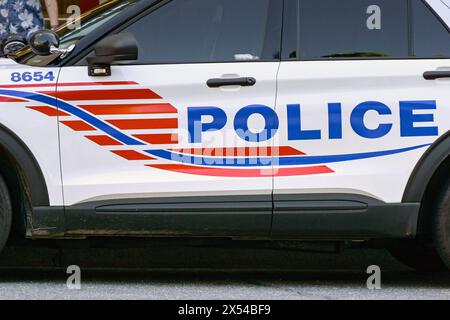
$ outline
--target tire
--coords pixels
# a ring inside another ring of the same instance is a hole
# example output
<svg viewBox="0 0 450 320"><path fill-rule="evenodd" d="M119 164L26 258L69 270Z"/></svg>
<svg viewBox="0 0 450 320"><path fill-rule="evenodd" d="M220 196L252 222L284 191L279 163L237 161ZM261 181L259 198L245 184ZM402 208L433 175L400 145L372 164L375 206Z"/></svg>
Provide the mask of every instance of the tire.
<svg viewBox="0 0 450 320"><path fill-rule="evenodd" d="M436 249L429 245L415 241L416 242L405 245L399 246L392 246L388 248L389 251L393 257L401 263L405 265L418 271L427 272L439 272L446 271L447 269Z"/></svg>
<svg viewBox="0 0 450 320"><path fill-rule="evenodd" d="M2 177L0 175L0 253L3 248L7 240L8 240L11 228L12 214L12 207L9 193L6 185Z"/></svg>
<svg viewBox="0 0 450 320"><path fill-rule="evenodd" d="M447 270L450 270L450 181L441 191L438 196L436 210L433 222L432 230L433 234L433 240L437 251L440 257L447 268Z"/></svg>

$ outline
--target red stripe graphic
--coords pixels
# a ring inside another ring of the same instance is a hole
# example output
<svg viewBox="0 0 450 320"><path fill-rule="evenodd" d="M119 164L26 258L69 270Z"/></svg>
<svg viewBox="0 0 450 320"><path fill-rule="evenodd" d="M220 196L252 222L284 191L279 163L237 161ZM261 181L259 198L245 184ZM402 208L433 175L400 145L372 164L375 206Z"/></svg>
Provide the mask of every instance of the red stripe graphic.
<svg viewBox="0 0 450 320"><path fill-rule="evenodd" d="M115 104L113 105L84 105L79 107L95 115L108 115L131 114L152 114L173 113L177 113L177 109L170 104L129 104L125 105Z"/></svg>
<svg viewBox="0 0 450 320"><path fill-rule="evenodd" d="M77 120L73 120L75 121L61 121L61 123L67 126L75 131L93 131L97 129L93 127L87 123L83 121Z"/></svg>
<svg viewBox="0 0 450 320"><path fill-rule="evenodd" d="M69 116L69 114L54 108L46 106L37 106L35 107L26 107L28 108L42 113L46 115L51 117L62 116Z"/></svg>
<svg viewBox="0 0 450 320"><path fill-rule="evenodd" d="M334 171L330 168L326 166L315 166L313 167L309 167L287 168L278 168L274 169L274 176L282 177L285 176L297 176L308 175L325 174L334 173Z"/></svg>
<svg viewBox="0 0 450 320"><path fill-rule="evenodd" d="M140 99L163 99L154 92L148 89L125 89L123 90L73 90L54 92L40 92L43 94L56 97L63 100L72 101L77 100L81 101L92 100L117 100Z"/></svg>
<svg viewBox="0 0 450 320"><path fill-rule="evenodd" d="M26 102L26 100L4 96L0 96L0 102Z"/></svg>
<svg viewBox="0 0 450 320"><path fill-rule="evenodd" d="M241 148L197 148L175 149L169 150L179 153L192 155L215 156L236 157L267 156L285 156L302 155L306 154L291 147L243 147Z"/></svg>
<svg viewBox="0 0 450 320"><path fill-rule="evenodd" d="M107 122L113 125L122 130L129 130L152 129L178 129L178 119L121 119L119 120L108 120Z"/></svg>
<svg viewBox="0 0 450 320"><path fill-rule="evenodd" d="M134 160L132 161L141 160L154 160L156 159L152 157L138 152L133 150L113 150L111 152L128 160Z"/></svg>
<svg viewBox="0 0 450 320"><path fill-rule="evenodd" d="M81 86L97 86L106 85L104 86L113 85L136 85L139 83L128 81L116 81L114 82L85 82L63 83L58 83L58 87ZM57 83L48 83L44 84L40 83L38 84L22 84L4 85L0 85L1 88L32 88L51 87L55 87Z"/></svg>
<svg viewBox="0 0 450 320"><path fill-rule="evenodd" d="M158 164L156 165L148 165L146 166L162 170L180 173L205 176L245 178L254 177L265 177L272 176L272 172L271 169L237 169L219 168L199 167L186 165L168 164ZM331 173L335 172L326 166L316 166L312 167L286 168L279 168L275 170L273 176L293 176L310 175Z"/></svg>
<svg viewBox="0 0 450 320"><path fill-rule="evenodd" d="M134 137L141 140L151 144L177 144L178 142L178 135L176 134L141 134L139 135L134 135Z"/></svg>
<svg viewBox="0 0 450 320"><path fill-rule="evenodd" d="M99 135L95 136L86 136L88 139L96 143L101 146L109 146L122 145L122 143L108 136L102 135Z"/></svg>

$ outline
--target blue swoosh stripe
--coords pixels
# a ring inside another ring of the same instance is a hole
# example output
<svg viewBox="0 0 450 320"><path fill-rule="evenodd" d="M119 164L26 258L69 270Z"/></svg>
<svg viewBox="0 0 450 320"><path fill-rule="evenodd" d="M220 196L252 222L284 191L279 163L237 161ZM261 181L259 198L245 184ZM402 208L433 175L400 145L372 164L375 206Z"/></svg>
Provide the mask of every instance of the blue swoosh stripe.
<svg viewBox="0 0 450 320"><path fill-rule="evenodd" d="M218 167L265 167L274 165L281 166L310 165L317 165L366 159L391 155L407 152L427 147L428 147L432 144L424 144L421 145L398 149L363 153L335 155L312 156L281 157L274 159L269 157L255 158L212 158L187 155L183 155L165 150L145 150L149 154L160 158L185 164Z"/></svg>
<svg viewBox="0 0 450 320"><path fill-rule="evenodd" d="M127 145L144 145L146 144L125 134L111 126L101 120L82 110L70 104L61 100L57 100L56 98L32 92L25 92L12 90L8 90L0 89L0 94L5 95L12 96L35 101L39 102L55 107L59 109L67 112L81 119L112 137L123 143Z"/></svg>

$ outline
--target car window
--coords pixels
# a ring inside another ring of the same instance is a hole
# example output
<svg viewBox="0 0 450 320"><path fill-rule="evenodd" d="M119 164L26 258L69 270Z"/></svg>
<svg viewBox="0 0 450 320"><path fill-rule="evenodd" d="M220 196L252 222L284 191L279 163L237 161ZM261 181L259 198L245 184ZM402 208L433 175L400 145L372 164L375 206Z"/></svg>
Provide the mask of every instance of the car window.
<svg viewBox="0 0 450 320"><path fill-rule="evenodd" d="M282 3L278 1L268 0L174 0L157 9L121 31L125 33L133 33L139 44L139 59L136 64L175 63L249 61L258 61L279 58L279 42L273 44L276 48L267 49L267 38L273 31L268 23L273 2Z"/></svg>
<svg viewBox="0 0 450 320"><path fill-rule="evenodd" d="M408 31L408 9L407 0L344 0L340 1L332 0L286 0L285 11L286 15L285 34L283 52L283 59L316 59L382 57L405 57L409 54Z"/></svg>
<svg viewBox="0 0 450 320"><path fill-rule="evenodd" d="M63 48L67 48L72 44L76 44L84 37L92 32L94 32L101 26L116 16L137 4L140 0L110 0L81 15L80 17L61 26L56 31L60 39L60 46ZM59 54L53 54L45 57L34 54L29 46L14 54L16 55L13 57L18 63L36 66L45 66L50 65L59 58Z"/></svg>
<svg viewBox="0 0 450 320"><path fill-rule="evenodd" d="M412 32L414 52L414 56L419 57L431 58L446 57L450 57L450 36L449 32L429 8L420 0L412 0L412 12L413 30Z"/></svg>

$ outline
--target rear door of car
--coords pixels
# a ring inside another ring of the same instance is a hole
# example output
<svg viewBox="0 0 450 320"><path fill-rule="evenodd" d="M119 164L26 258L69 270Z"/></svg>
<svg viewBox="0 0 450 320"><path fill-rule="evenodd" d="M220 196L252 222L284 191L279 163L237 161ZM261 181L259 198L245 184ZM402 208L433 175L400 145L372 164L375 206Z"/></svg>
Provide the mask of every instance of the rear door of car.
<svg viewBox="0 0 450 320"><path fill-rule="evenodd" d="M343 211L337 209L335 200L351 200L356 195L362 199L367 198L386 203L400 203L409 178L420 158L432 143L449 129L450 79L437 77L448 75L450 68L450 33L429 7L422 0L285 0L285 7L282 61L278 77L277 113L288 120L280 142L301 151L302 155L279 158L280 167L303 169L303 175L274 177L275 207L273 233L277 235L296 234L308 234L313 222L320 230L327 230L327 226L321 225L320 212L336 212L332 229L344 231L350 226L344 226ZM352 210L361 205L355 202L346 202ZM324 200L313 205L308 200Z"/></svg>

